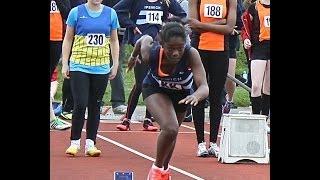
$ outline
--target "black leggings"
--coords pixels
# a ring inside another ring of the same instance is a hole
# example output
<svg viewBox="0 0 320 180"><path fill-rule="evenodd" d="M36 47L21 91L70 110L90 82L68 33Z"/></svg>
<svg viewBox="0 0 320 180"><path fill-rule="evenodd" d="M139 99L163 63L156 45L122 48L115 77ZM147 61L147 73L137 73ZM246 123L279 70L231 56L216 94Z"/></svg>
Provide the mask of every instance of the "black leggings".
<svg viewBox="0 0 320 180"><path fill-rule="evenodd" d="M63 80L62 91L62 100L63 108L63 112L71 112L73 110L73 106L74 104L71 90L71 86L70 79L65 79Z"/></svg>
<svg viewBox="0 0 320 180"><path fill-rule="evenodd" d="M246 85L251 88L252 83L251 78L251 60L249 58L248 50L246 50L243 46L243 50L244 50L247 62L248 70L248 72L247 79L248 77ZM251 95L249 91L249 96Z"/></svg>
<svg viewBox="0 0 320 180"><path fill-rule="evenodd" d="M86 107L88 107L88 114L86 128L86 138L94 141L95 142L100 120L100 105L108 83L108 74L102 74L104 75L96 74L90 74L82 72L76 71L70 71L70 77L71 89L73 97L74 103L74 108L72 114L71 140L77 140L81 138L81 132L84 124Z"/></svg>
<svg viewBox="0 0 320 180"><path fill-rule="evenodd" d="M57 65L59 61L62 49L62 41L50 41L50 79L51 79L53 72Z"/></svg>
<svg viewBox="0 0 320 180"><path fill-rule="evenodd" d="M131 119L132 116L137 105L139 98L140 95L142 91L142 83L148 71L148 67L143 63L139 64L138 62L134 68L135 82L135 84L132 89L131 91L128 100L128 105L127 109L126 118ZM151 114L146 109L146 113L145 117L147 118L151 118Z"/></svg>
<svg viewBox="0 0 320 180"><path fill-rule="evenodd" d="M207 74L209 89L209 94L210 110L209 114L210 118L210 142L216 143L222 114L222 107L221 96L225 83L227 75L229 63L229 51L215 52L211 51L199 50L203 64ZM198 143L204 142L204 118L205 100L202 100L197 106L193 107L192 112L194 119L194 123L196 131L197 139Z"/></svg>

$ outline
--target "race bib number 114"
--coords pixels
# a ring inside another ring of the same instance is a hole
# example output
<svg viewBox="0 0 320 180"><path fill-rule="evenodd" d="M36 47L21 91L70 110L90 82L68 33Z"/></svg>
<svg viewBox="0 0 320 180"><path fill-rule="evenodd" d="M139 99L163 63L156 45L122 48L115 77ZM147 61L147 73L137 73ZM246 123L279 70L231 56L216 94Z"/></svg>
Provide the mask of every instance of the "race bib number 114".
<svg viewBox="0 0 320 180"><path fill-rule="evenodd" d="M152 24L162 24L162 20L163 12L161 11L146 11L146 22Z"/></svg>

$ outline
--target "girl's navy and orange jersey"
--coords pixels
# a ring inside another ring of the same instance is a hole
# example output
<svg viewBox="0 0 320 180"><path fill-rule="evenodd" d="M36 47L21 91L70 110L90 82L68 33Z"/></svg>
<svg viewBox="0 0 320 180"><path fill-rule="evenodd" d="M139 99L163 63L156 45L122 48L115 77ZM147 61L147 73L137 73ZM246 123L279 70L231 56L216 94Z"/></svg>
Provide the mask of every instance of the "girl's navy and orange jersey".
<svg viewBox="0 0 320 180"><path fill-rule="evenodd" d="M63 34L64 30L63 21L61 14L55 1L53 0L51 0L50 7L50 41L62 41L63 39Z"/></svg>
<svg viewBox="0 0 320 180"><path fill-rule="evenodd" d="M227 2L229 0L201 0L199 13L200 21L203 23L211 23L217 21L217 20L226 19L227 11L228 11ZM225 35L212 32L205 32L200 34L200 39L198 48L202 50L219 51L223 51L228 49L227 46L227 40L225 36Z"/></svg>
<svg viewBox="0 0 320 180"><path fill-rule="evenodd" d="M164 74L161 70L161 65L163 54L163 48L158 44L154 44L150 51L150 55L149 62L150 69L148 73L143 82L143 85L149 85L163 88L167 89L178 90L190 91L192 89L193 79L193 74L191 69L188 65L189 53L191 47L190 45L186 45L183 56L176 66L175 71L171 74Z"/></svg>
<svg viewBox="0 0 320 180"><path fill-rule="evenodd" d="M74 28L75 30L75 34L70 61L79 64L90 66L99 66L109 64L110 60L110 50L109 48L112 23L111 16L111 8L103 5L103 9L101 13L98 17L94 17L90 16L86 9L85 4L83 4L79 6L78 5L77 21Z"/></svg>

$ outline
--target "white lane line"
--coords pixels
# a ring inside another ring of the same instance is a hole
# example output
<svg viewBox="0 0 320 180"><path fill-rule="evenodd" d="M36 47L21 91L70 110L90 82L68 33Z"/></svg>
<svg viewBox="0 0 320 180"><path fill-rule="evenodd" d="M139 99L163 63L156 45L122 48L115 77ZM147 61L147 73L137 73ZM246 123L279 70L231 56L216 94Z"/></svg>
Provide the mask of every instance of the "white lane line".
<svg viewBox="0 0 320 180"><path fill-rule="evenodd" d="M123 131L116 130L112 131L113 130L109 131L111 130L102 130L97 132L102 133L144 133L148 134L153 133L160 133L160 131L151 132L149 131L145 131L139 130L141 131L137 130ZM180 134L194 134L196 133L191 131L189 132L177 132Z"/></svg>
<svg viewBox="0 0 320 180"><path fill-rule="evenodd" d="M116 123L120 123L123 121L117 120L100 120L100 123L111 123L112 124ZM135 120L131 120L130 123L133 124L138 124L142 122L140 122Z"/></svg>
<svg viewBox="0 0 320 180"><path fill-rule="evenodd" d="M181 126L192 130L195 130L195 128L193 127L181 124ZM203 132L206 134L211 134L209 132L205 131ZM218 137L221 137L221 134L218 134Z"/></svg>

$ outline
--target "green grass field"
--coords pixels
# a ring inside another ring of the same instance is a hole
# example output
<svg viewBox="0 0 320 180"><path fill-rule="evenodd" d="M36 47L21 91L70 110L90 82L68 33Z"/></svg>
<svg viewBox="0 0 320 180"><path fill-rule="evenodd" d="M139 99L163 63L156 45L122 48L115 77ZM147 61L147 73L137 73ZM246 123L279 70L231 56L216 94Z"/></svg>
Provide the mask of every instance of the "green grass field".
<svg viewBox="0 0 320 180"><path fill-rule="evenodd" d="M129 96L131 90L134 84L134 76L133 71L128 72L127 74L126 69L127 60L132 50L132 47L128 45L127 47L126 45L126 56L125 61L123 65L125 92L126 103ZM247 91L242 88L243 87L237 86L235 92L234 97L234 101L236 105L240 107L244 107L249 106L249 95ZM240 51L236 53L238 57L237 62L236 74L237 74L241 75L243 71L248 71L245 56L241 45ZM57 92L54 100L61 101L62 97L61 92L63 79L62 78L61 72L61 67L60 63L58 67L59 71L59 75L58 76L59 80L59 84ZM111 88L110 84L108 84L107 89L104 95L103 101L105 102L105 105L111 105L110 101L111 95ZM140 105L144 105L143 101L142 100L142 96L141 94L138 104Z"/></svg>

